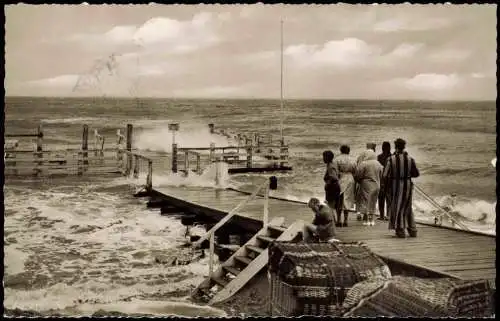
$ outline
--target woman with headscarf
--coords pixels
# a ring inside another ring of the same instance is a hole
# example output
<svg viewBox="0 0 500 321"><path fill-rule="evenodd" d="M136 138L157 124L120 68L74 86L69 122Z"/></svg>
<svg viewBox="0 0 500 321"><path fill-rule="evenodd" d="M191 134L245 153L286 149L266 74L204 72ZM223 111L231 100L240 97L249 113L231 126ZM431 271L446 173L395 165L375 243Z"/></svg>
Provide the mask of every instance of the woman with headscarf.
<svg viewBox="0 0 500 321"><path fill-rule="evenodd" d="M359 187L357 194L357 204L356 208L363 216L363 225L375 225L373 216L374 216L376 210L376 206L380 189L380 184L383 172L383 166L378 162L376 153L371 149L363 152L360 158L361 160L357 167L354 177Z"/></svg>
<svg viewBox="0 0 500 321"><path fill-rule="evenodd" d="M329 150L323 151L323 160L326 165L326 171L324 176L325 190L325 196L326 202L331 209L336 209L337 202L339 201L340 190L339 179L337 172L337 169L333 166L332 162L334 158L333 152Z"/></svg>
<svg viewBox="0 0 500 321"><path fill-rule="evenodd" d="M344 226L348 226L348 211L353 209L355 201L354 186L354 176L356 169L356 163L349 155L350 151L350 147L346 145L341 145L340 150L341 154L333 160L332 164L337 170L339 176L340 192L339 200L336 205L337 217L336 227ZM343 210L344 216L344 222L341 224L341 214Z"/></svg>

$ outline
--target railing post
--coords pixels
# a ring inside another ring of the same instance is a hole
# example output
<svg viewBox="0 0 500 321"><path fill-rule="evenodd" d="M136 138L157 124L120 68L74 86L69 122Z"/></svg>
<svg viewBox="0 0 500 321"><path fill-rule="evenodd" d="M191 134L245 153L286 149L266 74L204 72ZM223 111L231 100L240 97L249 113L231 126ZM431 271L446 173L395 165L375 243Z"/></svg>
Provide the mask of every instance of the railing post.
<svg viewBox="0 0 500 321"><path fill-rule="evenodd" d="M239 132L237 135L237 152L239 155L241 140L241 135Z"/></svg>
<svg viewBox="0 0 500 321"><path fill-rule="evenodd" d="M184 161L184 165L186 176L190 175L189 174L189 150L186 150L184 154L185 154Z"/></svg>
<svg viewBox="0 0 500 321"><path fill-rule="evenodd" d="M252 168L252 157L253 149L252 144L250 144L250 146L247 145L246 148L247 156L246 167L248 168ZM251 139L250 142L251 143Z"/></svg>
<svg viewBox="0 0 500 321"><path fill-rule="evenodd" d="M209 244L209 277L211 278L213 273L214 257L214 250L215 246L214 237L214 233L213 231L210 235Z"/></svg>
<svg viewBox="0 0 500 321"><path fill-rule="evenodd" d="M37 131L37 138L36 149L37 155L36 153L36 158L43 158L43 150L42 146L43 142L43 135L42 124L39 124ZM35 175L39 175L41 173L41 169L37 166L39 166L43 165L43 162L39 162L35 163L37 164L35 169L34 172Z"/></svg>
<svg viewBox="0 0 500 321"><path fill-rule="evenodd" d="M138 178L139 176L139 155L134 155L134 167L133 176L134 178Z"/></svg>
<svg viewBox="0 0 500 321"><path fill-rule="evenodd" d="M269 207L269 195L270 187L268 183L265 188L264 200L264 204L263 221L263 226L266 227L268 223Z"/></svg>
<svg viewBox="0 0 500 321"><path fill-rule="evenodd" d="M215 154L215 143L210 143L209 160L210 165L213 162Z"/></svg>
<svg viewBox="0 0 500 321"><path fill-rule="evenodd" d="M104 149L105 137L103 136L101 136L101 143L99 157L100 155L100 163L103 164L104 164Z"/></svg>
<svg viewBox="0 0 500 321"><path fill-rule="evenodd" d="M197 172L200 176L201 174L201 163L200 165L201 160L201 156L198 152L196 155L196 174Z"/></svg>
<svg viewBox="0 0 500 321"><path fill-rule="evenodd" d="M219 155L216 159L215 167L216 166L215 183L216 187L219 187L220 185L220 177L221 171L220 166L220 162L221 160Z"/></svg>
<svg viewBox="0 0 500 321"><path fill-rule="evenodd" d="M172 144L172 171L173 173L177 173L178 157L177 148L177 144L173 143L175 144Z"/></svg>
<svg viewBox="0 0 500 321"><path fill-rule="evenodd" d="M117 151L116 157L117 155L117 164L122 170L122 174L123 172L123 157L124 155L121 149L124 139L124 137L121 133L121 129L117 129L117 141L116 145Z"/></svg>
<svg viewBox="0 0 500 321"><path fill-rule="evenodd" d="M132 148L132 140L133 128L132 124L127 124L127 130L126 143L126 147L127 151L131 152ZM133 154L129 153L127 155L127 164L126 173L127 177L129 175L132 168L132 155Z"/></svg>
<svg viewBox="0 0 500 321"><path fill-rule="evenodd" d="M152 182L153 168L153 164L152 160L148 160L148 172L146 186L146 190L149 192L153 191L152 190Z"/></svg>
<svg viewBox="0 0 500 321"><path fill-rule="evenodd" d="M283 138L280 142L280 167L284 167L286 161L288 157L288 146L286 146L285 147L284 142Z"/></svg>

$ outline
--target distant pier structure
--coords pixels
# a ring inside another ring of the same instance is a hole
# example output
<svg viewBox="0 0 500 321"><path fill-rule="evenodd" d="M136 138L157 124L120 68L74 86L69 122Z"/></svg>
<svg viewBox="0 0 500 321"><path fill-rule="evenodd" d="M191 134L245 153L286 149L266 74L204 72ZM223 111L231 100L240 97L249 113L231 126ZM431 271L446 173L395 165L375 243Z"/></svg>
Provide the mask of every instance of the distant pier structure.
<svg viewBox="0 0 500 321"><path fill-rule="evenodd" d="M272 135L250 134L235 133L231 131L222 129L216 129L214 123L208 124L210 134L223 136L232 140L234 143L227 146L216 146L212 142L210 146L190 147L182 147L175 143L175 132L179 130L179 124L170 124L169 128L172 132L174 136L172 148L172 172L182 172L187 175L191 172L201 174L204 168L213 163L223 162L228 164L228 174L247 173L259 173L268 172L291 171L292 169L288 162L289 158L289 147L285 144L284 140L273 140Z"/></svg>

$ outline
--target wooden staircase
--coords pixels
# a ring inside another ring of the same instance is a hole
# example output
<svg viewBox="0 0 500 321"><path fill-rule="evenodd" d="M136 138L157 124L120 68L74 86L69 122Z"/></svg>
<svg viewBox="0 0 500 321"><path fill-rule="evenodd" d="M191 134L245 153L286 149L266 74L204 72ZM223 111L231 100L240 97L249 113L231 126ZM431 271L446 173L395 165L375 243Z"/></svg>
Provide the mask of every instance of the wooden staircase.
<svg viewBox="0 0 500 321"><path fill-rule="evenodd" d="M245 244L237 250L194 290L193 297L198 298L204 295L211 296L211 289L217 287L217 292L209 300L208 304L212 304L222 302L228 299L238 291L268 264L268 247L274 240L285 241L290 241L294 239L302 229L304 224L303 220L298 220L287 228L281 226L284 222L284 218L281 217L273 219L259 231Z"/></svg>

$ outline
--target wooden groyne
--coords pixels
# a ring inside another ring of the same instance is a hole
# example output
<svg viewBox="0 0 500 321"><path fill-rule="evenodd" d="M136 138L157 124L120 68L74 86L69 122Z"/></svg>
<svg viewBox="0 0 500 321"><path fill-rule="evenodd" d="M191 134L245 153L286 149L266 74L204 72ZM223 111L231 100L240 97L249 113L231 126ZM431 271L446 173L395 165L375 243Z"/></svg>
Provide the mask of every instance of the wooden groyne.
<svg viewBox="0 0 500 321"><path fill-rule="evenodd" d="M99 175L106 174L132 176L137 179L142 174L146 177L145 186L148 191L152 191L153 160L132 149L133 133L133 126L128 124L125 131L126 135L121 135L121 130L117 130L116 143L111 147L104 144L114 140L110 139L106 140L104 136L100 134L98 130L94 129L94 147L89 149L89 126L84 124L82 130L81 148L50 149L43 142L44 135L42 125L39 125L35 134L30 133L6 134L5 137L12 138L36 138L33 150L22 149L18 147L25 144L20 144L19 140L9 140L4 146L4 176L9 177L24 177L28 176L41 177L74 175L78 176L87 175Z"/></svg>

